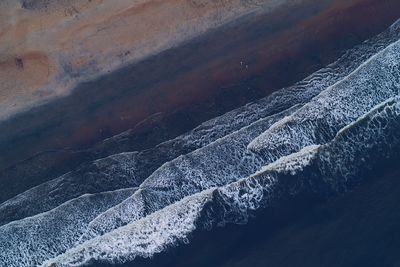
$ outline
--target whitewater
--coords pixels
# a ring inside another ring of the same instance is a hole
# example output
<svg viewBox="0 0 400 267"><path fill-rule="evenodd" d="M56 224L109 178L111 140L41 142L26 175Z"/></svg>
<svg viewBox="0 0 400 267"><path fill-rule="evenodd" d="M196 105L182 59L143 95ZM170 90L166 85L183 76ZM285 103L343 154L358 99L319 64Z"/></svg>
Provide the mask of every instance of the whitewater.
<svg viewBox="0 0 400 267"><path fill-rule="evenodd" d="M145 151L129 151L96 160L78 169L30 189L0 204L0 266L82 266L94 261L117 263L131 261L138 257L150 257L171 247L188 242L193 233L229 223L246 223L250 215L257 210L281 199L289 199L302 192L309 191L322 196L343 193L352 189L371 168L379 168L383 160L395 157L400 145L400 40L400 27L398 22L383 33L348 51L338 60L290 87L282 89L269 96L206 122L189 132Z"/></svg>

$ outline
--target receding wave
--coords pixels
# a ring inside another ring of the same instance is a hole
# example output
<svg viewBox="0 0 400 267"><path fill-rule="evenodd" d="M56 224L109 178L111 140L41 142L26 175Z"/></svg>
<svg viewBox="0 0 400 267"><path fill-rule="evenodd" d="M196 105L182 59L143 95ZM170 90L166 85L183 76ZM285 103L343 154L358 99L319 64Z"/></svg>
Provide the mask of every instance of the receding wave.
<svg viewBox="0 0 400 267"><path fill-rule="evenodd" d="M286 111L257 121L252 124L222 138L202 148L181 156L165 164L158 169L141 184L138 191L120 204L101 214L89 224L87 235L83 236L83 240L92 238L102 234L145 216L166 206L175 202L184 197L216 186L220 186L247 176L259 169L265 163L263 159L255 154L248 152L245 145L275 122L299 107L296 106Z"/></svg>
<svg viewBox="0 0 400 267"><path fill-rule="evenodd" d="M400 126L400 98L396 97L380 104L358 120L339 131L333 140L323 145L315 145L307 147L292 155L284 157L250 176L224 186L210 189L187 197L140 220L136 221L76 247L52 260L46 262L44 266L56 265L61 266L81 265L92 260L114 261L122 262L132 260L136 257L149 257L178 242L185 242L191 233L201 226L208 226L215 223L222 224L230 222L238 223L246 221L249 213L274 200L274 193L279 190L279 197L290 197L304 190L310 190L323 195L338 192L342 189L339 184L349 189L358 175L373 167L380 164L376 159L380 159L395 155L400 147L400 137L398 133ZM359 154L368 155L366 160L359 161ZM332 165L338 158L343 165ZM354 147L354 143L362 145Z"/></svg>
<svg viewBox="0 0 400 267"><path fill-rule="evenodd" d="M270 96L227 113L204 123L193 130L174 139L165 142L152 149L139 152L129 152L115 155L96 161L77 170L73 171L51 181L35 187L5 202L0 205L0 225L49 210L64 202L86 193L95 193L129 187L137 186L153 172L164 163L172 160L180 155L187 154L252 123L260 119L283 111L297 104L304 104L323 90L341 80L352 72L363 62L399 38L400 30L396 22L392 27L379 35L348 51L335 62L320 70L292 86L278 91ZM112 140L114 145L118 146L118 136Z"/></svg>
<svg viewBox="0 0 400 267"><path fill-rule="evenodd" d="M69 201L52 210L30 217L4 225L0 227L0 239L1 245L0 262L2 266L35 266L39 264L50 257L53 257L70 248L81 234L88 224L97 214L122 201L135 191L133 189L124 189L116 191L100 193L91 195L88 194Z"/></svg>
<svg viewBox="0 0 400 267"><path fill-rule="evenodd" d="M400 28L397 22L390 29L344 54L340 59L303 80L270 96L202 124L194 130L147 150L121 153L100 159L22 193L0 205L0 266L80 266L94 261L119 262L131 261L137 257L149 257L181 242L187 242L194 231L228 223L245 223L252 212L284 198L289 199L304 191L324 196L351 190L371 168L378 168L387 160L395 157L400 145L400 98Z"/></svg>
<svg viewBox="0 0 400 267"><path fill-rule="evenodd" d="M323 144L333 138L339 129L349 124L365 113L374 106L387 99L399 94L400 86L400 41L396 41L388 47L384 49L369 59L347 77L341 81L323 91L321 94L314 98L295 113L278 122L260 136L250 143L249 148L253 152L261 154L267 157L273 157L278 158L300 150L303 147L314 144Z"/></svg>

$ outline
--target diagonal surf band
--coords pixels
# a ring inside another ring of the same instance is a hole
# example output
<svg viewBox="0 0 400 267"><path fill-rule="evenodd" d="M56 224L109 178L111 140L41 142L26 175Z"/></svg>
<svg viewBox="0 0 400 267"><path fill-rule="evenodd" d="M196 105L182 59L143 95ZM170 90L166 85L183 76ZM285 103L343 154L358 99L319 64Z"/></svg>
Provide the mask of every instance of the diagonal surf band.
<svg viewBox="0 0 400 267"><path fill-rule="evenodd" d="M229 223L245 223L250 215L261 208L292 199L298 195L308 193L326 197L346 192L361 184L369 173L398 162L400 118L400 55L399 26L398 22L381 34L348 51L343 57L300 82L279 91L269 97L235 110L201 125L194 130L147 151L122 153L94 161L89 165L33 188L1 204L2 217L15 216L5 220L0 228L2 243L0 261L6 266L29 266L33 265L56 266L79 266L93 262L124 263L140 258L147 258L190 240L191 235L199 230ZM184 142L198 146L182 155L177 153L153 166L142 164L152 160L152 156ZM35 209L23 210L27 202ZM232 118L237 118L236 124L231 124ZM197 138L199 132L204 139Z"/></svg>
<svg viewBox="0 0 400 267"><path fill-rule="evenodd" d="M200 123L253 100L259 99L284 86L290 85L332 61L347 49L387 28L399 15L400 3L394 0L376 1L371 0L353 1L326 0L322 1L300 1L293 6L289 5L281 7L272 13L264 13L262 8L256 12L243 16L172 48L94 80L78 85L70 95L50 101L46 104L15 115L0 123L0 178L2 183L10 185L0 193L0 201L5 200L32 187L57 177L82 163L119 152L140 150L150 148L161 142L175 137L195 127ZM127 133L93 145L97 142L129 129Z"/></svg>

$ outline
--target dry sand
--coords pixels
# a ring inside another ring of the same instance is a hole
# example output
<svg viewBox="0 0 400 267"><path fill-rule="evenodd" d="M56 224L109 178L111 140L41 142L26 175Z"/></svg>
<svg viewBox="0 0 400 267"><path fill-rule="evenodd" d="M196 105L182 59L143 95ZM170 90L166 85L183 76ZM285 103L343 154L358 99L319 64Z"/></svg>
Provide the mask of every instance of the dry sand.
<svg viewBox="0 0 400 267"><path fill-rule="evenodd" d="M206 31L253 11L269 11L288 2L292 5L299 1L253 0L218 0L118 0L114 1L94 0L66 0L44 1L38 0L24 1L6 0L0 4L0 120L57 96L67 95L78 82L91 79L125 65L142 59L148 56L177 45Z"/></svg>

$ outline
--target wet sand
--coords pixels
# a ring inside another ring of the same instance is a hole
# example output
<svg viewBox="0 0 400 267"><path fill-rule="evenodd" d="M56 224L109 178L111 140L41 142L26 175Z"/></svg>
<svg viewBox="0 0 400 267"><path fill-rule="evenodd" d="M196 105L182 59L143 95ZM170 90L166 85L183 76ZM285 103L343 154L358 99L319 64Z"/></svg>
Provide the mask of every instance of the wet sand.
<svg viewBox="0 0 400 267"><path fill-rule="evenodd" d="M0 156L1 183L6 184L14 183L12 187L0 191L1 199L5 199L53 177L94 157L85 153L69 152L89 148L97 142L132 128L128 150L144 149L189 130L202 122L248 102L263 97L284 86L290 85L337 58L343 51L384 30L400 16L400 2L396 0L379 1L375 0L355 1L334 0L314 1L305 1L294 10L282 7L272 15L252 14L211 31L181 45L91 81L78 85L72 94L15 116L0 124ZM23 161L38 154L46 156L38 159ZM100 151L98 155L105 156L108 152ZM57 152L41 153L48 150Z"/></svg>

